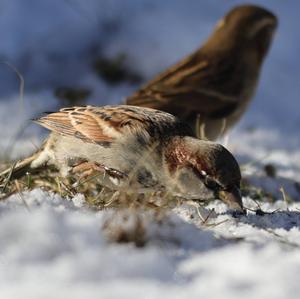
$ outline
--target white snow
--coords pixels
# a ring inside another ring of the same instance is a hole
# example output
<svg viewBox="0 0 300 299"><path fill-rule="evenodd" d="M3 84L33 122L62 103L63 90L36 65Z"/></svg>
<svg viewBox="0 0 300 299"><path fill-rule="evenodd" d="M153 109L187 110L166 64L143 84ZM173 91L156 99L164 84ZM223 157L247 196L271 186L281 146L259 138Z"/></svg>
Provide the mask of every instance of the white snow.
<svg viewBox="0 0 300 299"><path fill-rule="evenodd" d="M279 16L279 29L263 70L256 98L242 121L229 136L228 147L237 157L243 166L245 177L252 183L274 194L279 199L274 203L262 203L260 209L269 213L262 216L251 213L235 219L221 202L212 203L208 208L217 211L203 224L193 206L179 206L171 212L167 221L160 225L144 216L148 243L140 249L131 244L113 244L108 242L101 228L107 219L114 216L111 211L93 211L84 206L84 198L79 194L68 200L38 189L22 195L14 195L0 203L0 298L165 298L293 298L298 298L300 289L298 278L300 274L300 193L294 183L300 182L299 99L299 61L300 40L298 35L300 2L266 1L262 3ZM88 101L93 104L118 103L137 87L127 83L111 86L100 80L90 67L91 61L101 52L110 58L125 53L127 65L147 79L192 51L208 36L215 23L231 6L245 1L214 1L92 0L85 1L73 0L26 0L8 0L0 2L0 60L9 62L21 72L25 80L24 106L20 104L19 81L15 73L5 64L0 65L0 158L26 156L41 142L44 131L27 121L43 111L57 109L59 105L53 94L54 87L64 85L87 86L94 90ZM263 165L270 162L277 168L277 177L273 179L265 176ZM279 189L281 186L296 201L287 205ZM246 196L243 203L249 208L256 209L256 204Z"/></svg>
<svg viewBox="0 0 300 299"><path fill-rule="evenodd" d="M116 298L121 295L128 297L137 296L141 298L182 298L203 296L233 298L243 297L274 298L297 298L299 289L297 277L300 273L300 220L298 214L300 203L289 205L289 212L284 202L278 202L274 205L263 204L263 210L271 212L280 207L281 211L263 216L250 215L237 219L221 212L226 210L225 206L218 204L211 205L221 214L209 220L204 227L194 209L189 206L179 208L170 214L168 220L159 225L146 220L149 241L145 247L137 248L132 245L111 244L107 242L101 229L105 220L112 215L111 212L93 212L82 206L82 199L79 194L72 200L61 199L58 195L48 194L39 189L23 195L23 200L17 195L12 196L6 201L0 203L0 237L1 243L0 292L1 298L17 298L21 295L27 298L78 298L97 298L100 293L102 298ZM249 207L252 201L245 199L245 204Z"/></svg>

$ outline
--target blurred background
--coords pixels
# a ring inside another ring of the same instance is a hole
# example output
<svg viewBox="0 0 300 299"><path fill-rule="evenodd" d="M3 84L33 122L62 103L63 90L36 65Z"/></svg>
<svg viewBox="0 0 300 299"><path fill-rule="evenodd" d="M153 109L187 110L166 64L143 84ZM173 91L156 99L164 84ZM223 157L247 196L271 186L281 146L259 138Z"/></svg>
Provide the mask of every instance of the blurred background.
<svg viewBox="0 0 300 299"><path fill-rule="evenodd" d="M31 152L40 141L40 129L27 121L42 112L57 109L63 106L90 103L100 105L111 103L119 103L147 80L193 51L201 45L209 35L218 20L235 5L248 2L243 1L155 0L26 0L0 0L0 7L0 80L1 84L0 93L0 157L16 157ZM249 145L245 152L253 150L252 146L262 147L266 150L273 148L288 148L292 150L299 146L300 102L300 69L299 65L300 41L298 30L300 26L299 14L300 2L294 1L267 0L265 1L251 1L269 9L279 17L279 27L272 46L264 65L256 97L245 116L231 134L232 142L238 145L246 141ZM23 104L20 98L20 81L13 68L15 67L22 74L25 84Z"/></svg>

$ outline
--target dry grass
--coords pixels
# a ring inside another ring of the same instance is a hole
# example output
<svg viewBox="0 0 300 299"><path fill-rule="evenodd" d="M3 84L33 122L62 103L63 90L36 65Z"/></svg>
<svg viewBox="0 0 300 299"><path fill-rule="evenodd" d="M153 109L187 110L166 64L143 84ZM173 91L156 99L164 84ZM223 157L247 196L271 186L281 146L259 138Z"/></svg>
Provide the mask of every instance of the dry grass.
<svg viewBox="0 0 300 299"><path fill-rule="evenodd" d="M12 179L11 176L15 164L11 164L11 171L7 176L0 178L0 198L2 200L15 193L20 193L38 188L56 193L64 198L69 197L73 197L78 193L84 194L87 204L92 207L97 209L114 208L146 207L153 210L157 209L166 208L168 209L180 204L180 200L162 192L155 192L144 194L131 193L124 190L119 191L111 190L101 185L99 174L94 174L85 179L80 180L78 176L71 174L64 178L60 176L56 170L50 167L42 169L35 173L29 173L19 179ZM0 169L7 168L9 164L1 164Z"/></svg>
<svg viewBox="0 0 300 299"><path fill-rule="evenodd" d="M130 243L137 247L143 247L149 242L173 243L179 245L180 241L167 236L163 233L171 222L168 216L171 209L183 203L182 200L163 193L156 193L140 194L109 190L101 185L99 181L99 175L95 174L84 180L80 180L76 175L70 175L65 178L60 177L55 169L51 168L45 168L36 173L28 174L19 179L11 179L11 173L4 178L0 178L0 200L4 200L12 194L18 193L22 201L22 192L31 190L38 188L59 194L63 198L71 198L80 193L84 195L87 204L91 209L100 210L107 209L110 211L104 214L105 219L102 225L101 230L108 242L117 243ZM251 197L257 204L257 211L253 212L261 211L264 216L259 203L266 200L274 201L270 194L266 194L264 191L249 185L243 183L242 187L243 195ZM201 221L201 227L210 229L222 224L229 219L217 223L212 216L213 210ZM286 195L282 189L283 196L287 202ZM150 235L152 229L156 230L154 234ZM0 165L0 169L9 165ZM13 171L13 164L11 164L11 172Z"/></svg>
<svg viewBox="0 0 300 299"><path fill-rule="evenodd" d="M13 194L19 194L22 200L22 192L31 190L38 188L59 194L61 197L66 198L74 197L77 193L83 194L87 205L92 209L98 210L109 209L110 213L105 213L106 219L101 229L109 242L124 243L132 243L139 248L143 246L148 242L147 229L149 223L156 225L161 219L166 218L167 212L173 207L181 202L177 199L171 198L165 194L159 193L140 194L128 193L111 190L102 186L98 180L99 176L94 175L84 180L80 181L78 177L74 175L70 175L65 178L60 177L55 169L51 168L46 168L41 170L37 173L28 174L19 179L11 179L14 164L12 164L11 171L6 177L0 179L0 200L4 200ZM9 165L0 165L0 169L6 167Z"/></svg>
<svg viewBox="0 0 300 299"><path fill-rule="evenodd" d="M71 198L80 193L84 195L88 207L97 210L109 209L112 213L107 213L105 222L101 228L108 241L120 243L132 243L138 247L144 246L149 240L147 235L149 224L156 226L162 221L168 221L168 211L182 203L182 200L173 197L168 194L160 192L143 194L129 193L124 190L118 191L111 190L101 185L99 174L96 173L85 179L80 180L78 176L71 174L64 178L60 177L58 172L54 169L50 167L38 170L38 172L28 174L19 179L12 179L11 175L15 164L11 163L1 163L0 170L11 166L11 172L4 177L0 178L0 200L4 200L12 194L18 193L22 200L22 192L31 190L38 188L58 194L63 198ZM258 210L261 211L260 202L267 200L273 202L276 200L272 195L248 184L244 181L242 185L242 190L243 196L248 196L257 202ZM211 220L211 213L209 213L206 218L201 221L203 227L210 228L221 224ZM284 199L287 201L287 195L282 191Z"/></svg>

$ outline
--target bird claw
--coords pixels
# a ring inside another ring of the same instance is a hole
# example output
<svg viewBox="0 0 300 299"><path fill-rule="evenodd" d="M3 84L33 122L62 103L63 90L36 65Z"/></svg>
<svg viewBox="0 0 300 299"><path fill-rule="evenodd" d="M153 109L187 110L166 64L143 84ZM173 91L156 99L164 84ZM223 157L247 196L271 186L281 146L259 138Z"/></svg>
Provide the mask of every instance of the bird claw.
<svg viewBox="0 0 300 299"><path fill-rule="evenodd" d="M107 174L114 178L122 179L128 177L127 174L124 173L116 169L107 167L103 165L102 167L103 167Z"/></svg>

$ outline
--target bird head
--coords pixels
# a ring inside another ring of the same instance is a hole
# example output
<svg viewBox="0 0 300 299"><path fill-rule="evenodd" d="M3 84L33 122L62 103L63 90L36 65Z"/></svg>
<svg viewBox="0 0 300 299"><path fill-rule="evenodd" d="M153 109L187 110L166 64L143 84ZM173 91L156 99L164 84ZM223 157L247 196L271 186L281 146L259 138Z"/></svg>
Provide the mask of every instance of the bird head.
<svg viewBox="0 0 300 299"><path fill-rule="evenodd" d="M175 138L171 146L165 154L165 158L167 163L170 176L173 180L173 184L171 184L171 192L176 193L183 198L203 201L211 199L219 199L226 203L230 208L244 212L240 191L241 172L238 164L236 160L230 152L226 148L219 144L190 137L182 137L180 138Z"/></svg>
<svg viewBox="0 0 300 299"><path fill-rule="evenodd" d="M235 7L231 10L218 22L212 35L209 39L206 44L209 48L216 47L218 43L223 49L229 48L230 49L234 48L240 50L249 50L256 54L258 62L262 62L270 46L273 35L277 27L278 23L277 17L271 12L264 8L253 5L241 5Z"/></svg>

